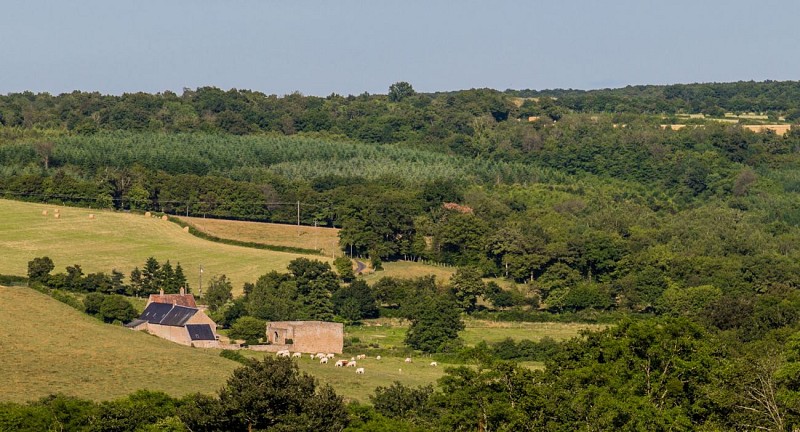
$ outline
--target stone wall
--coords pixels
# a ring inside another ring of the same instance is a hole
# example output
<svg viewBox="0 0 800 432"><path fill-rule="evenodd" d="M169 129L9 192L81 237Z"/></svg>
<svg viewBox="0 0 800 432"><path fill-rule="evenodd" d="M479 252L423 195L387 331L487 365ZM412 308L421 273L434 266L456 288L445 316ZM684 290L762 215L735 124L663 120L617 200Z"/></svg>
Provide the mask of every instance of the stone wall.
<svg viewBox="0 0 800 432"><path fill-rule="evenodd" d="M315 353L334 353L341 354L343 349L343 324L338 323L315 321L284 321L280 322L268 322L266 330L267 338L273 346L284 346L292 352ZM289 338L293 344L286 343Z"/></svg>

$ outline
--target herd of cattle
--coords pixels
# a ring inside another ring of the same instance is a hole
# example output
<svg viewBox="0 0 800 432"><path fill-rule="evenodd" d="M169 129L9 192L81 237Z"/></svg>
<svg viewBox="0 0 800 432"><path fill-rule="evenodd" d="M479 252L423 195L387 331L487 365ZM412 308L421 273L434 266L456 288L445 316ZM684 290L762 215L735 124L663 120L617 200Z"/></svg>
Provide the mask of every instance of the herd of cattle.
<svg viewBox="0 0 800 432"><path fill-rule="evenodd" d="M335 362L335 367L350 367L355 368L356 374L364 374L365 372L364 367L357 367L357 360L367 359L366 354L360 354L348 360L339 360ZM314 354L309 354L310 360L318 359L320 364L327 364L329 360L335 358L335 354L331 353L318 353ZM275 354L280 357L302 358L303 353L298 352L292 353L288 350L282 350ZM406 363L412 363L412 359L408 357L403 361ZM434 361L429 364L434 367L438 366L438 362ZM381 360L381 356L379 355L374 358L379 361Z"/></svg>

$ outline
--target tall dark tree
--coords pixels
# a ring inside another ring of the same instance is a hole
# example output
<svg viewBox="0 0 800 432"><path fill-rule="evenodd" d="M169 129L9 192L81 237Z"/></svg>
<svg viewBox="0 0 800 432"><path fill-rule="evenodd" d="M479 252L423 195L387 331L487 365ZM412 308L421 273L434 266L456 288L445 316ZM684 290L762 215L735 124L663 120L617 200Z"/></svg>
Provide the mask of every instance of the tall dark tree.
<svg viewBox="0 0 800 432"><path fill-rule="evenodd" d="M288 359L266 356L262 362L253 362L236 370L220 392L219 399L227 417L230 421L229 430L301 430L325 432L339 432L348 424L347 413L342 399L328 386L319 387L314 378L307 374L299 371L297 364Z"/></svg>
<svg viewBox="0 0 800 432"><path fill-rule="evenodd" d="M405 343L410 347L429 353L443 351L458 339L458 332L464 328L464 324L461 318L461 310L455 302L447 296L439 295L432 295L417 302L413 310L409 311L407 317L412 322L406 334Z"/></svg>

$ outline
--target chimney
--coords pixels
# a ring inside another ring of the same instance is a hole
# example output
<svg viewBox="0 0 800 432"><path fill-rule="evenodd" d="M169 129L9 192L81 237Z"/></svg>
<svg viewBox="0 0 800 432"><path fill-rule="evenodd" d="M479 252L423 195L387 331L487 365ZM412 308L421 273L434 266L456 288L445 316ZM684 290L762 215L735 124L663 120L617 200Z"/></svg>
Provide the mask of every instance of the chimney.
<svg viewBox="0 0 800 432"><path fill-rule="evenodd" d="M164 293L164 289L162 287L159 292L161 296L162 295L163 297Z"/></svg>
<svg viewBox="0 0 800 432"><path fill-rule="evenodd" d="M185 289L186 288L182 287L180 289L180 295L183 296L185 295Z"/></svg>

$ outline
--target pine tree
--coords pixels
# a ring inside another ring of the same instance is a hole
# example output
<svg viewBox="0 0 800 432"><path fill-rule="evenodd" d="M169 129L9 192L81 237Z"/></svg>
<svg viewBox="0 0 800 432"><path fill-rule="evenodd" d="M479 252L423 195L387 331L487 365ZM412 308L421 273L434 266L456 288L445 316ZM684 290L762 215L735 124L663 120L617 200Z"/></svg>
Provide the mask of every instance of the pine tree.
<svg viewBox="0 0 800 432"><path fill-rule="evenodd" d="M160 287L159 284L161 282L160 277L160 266L157 260L153 257L149 257L146 262L141 274L142 286L143 294L153 294L159 292Z"/></svg>
<svg viewBox="0 0 800 432"><path fill-rule="evenodd" d="M178 262L175 268L174 273L174 278L176 285L180 288L185 288L185 292L188 294L190 291L189 285L186 277L181 266L180 262Z"/></svg>

